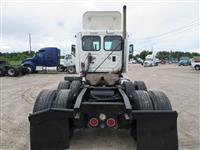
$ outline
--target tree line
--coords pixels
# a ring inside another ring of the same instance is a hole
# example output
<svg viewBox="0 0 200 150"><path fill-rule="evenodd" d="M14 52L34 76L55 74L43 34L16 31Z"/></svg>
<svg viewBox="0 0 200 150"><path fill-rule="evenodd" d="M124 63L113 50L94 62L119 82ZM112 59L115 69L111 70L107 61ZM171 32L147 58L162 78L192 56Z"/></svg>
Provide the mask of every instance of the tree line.
<svg viewBox="0 0 200 150"><path fill-rule="evenodd" d="M10 64L16 65L21 63L21 61L29 57L33 57L35 54L35 52L34 51L28 52L30 51L26 51L22 52L17 52L7 53L9 52L4 53L0 52L0 61L5 61L9 63Z"/></svg>
<svg viewBox="0 0 200 150"><path fill-rule="evenodd" d="M177 60L179 61L181 57L187 57L191 58L200 56L200 53L194 52L189 52L173 51L160 51L156 53L156 57L160 59L161 60ZM145 50L144 49L141 53L136 55L135 57L138 57L144 60L145 60L145 57L150 54L152 54L152 51ZM129 57L130 59L130 56Z"/></svg>

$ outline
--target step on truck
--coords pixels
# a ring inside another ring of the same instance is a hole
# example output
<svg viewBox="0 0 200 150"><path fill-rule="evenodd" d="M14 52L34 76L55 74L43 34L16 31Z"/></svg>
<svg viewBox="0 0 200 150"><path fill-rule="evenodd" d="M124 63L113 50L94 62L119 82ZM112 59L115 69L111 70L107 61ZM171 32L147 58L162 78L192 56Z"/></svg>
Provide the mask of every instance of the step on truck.
<svg viewBox="0 0 200 150"><path fill-rule="evenodd" d="M30 127L30 138L31 150L58 150L70 148L70 140L75 130L79 128L100 128L102 129L109 128L120 129L125 129L130 130L130 133L137 142L137 150L178 150L177 125L177 112L173 110L168 98L163 92L147 90L146 84L142 81L130 81L126 76L128 68L128 58L126 24L126 5L123 8L123 17L121 17L121 13L116 11L92 11L86 12L83 16L83 31L77 34L76 51L76 69L80 76L76 77L66 77L59 84L57 89L49 90L42 90L39 94L34 105L33 112L29 115Z"/></svg>

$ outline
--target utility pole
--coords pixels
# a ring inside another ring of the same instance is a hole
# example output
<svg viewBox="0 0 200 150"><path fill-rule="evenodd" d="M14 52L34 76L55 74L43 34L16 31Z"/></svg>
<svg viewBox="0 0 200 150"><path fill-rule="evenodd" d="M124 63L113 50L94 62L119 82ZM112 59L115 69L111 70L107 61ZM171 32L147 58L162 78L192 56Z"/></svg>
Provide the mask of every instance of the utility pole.
<svg viewBox="0 0 200 150"><path fill-rule="evenodd" d="M29 54L31 54L31 33L29 33L29 45L30 47Z"/></svg>
<svg viewBox="0 0 200 150"><path fill-rule="evenodd" d="M154 54L154 47L155 46L151 45L151 50L153 56Z"/></svg>

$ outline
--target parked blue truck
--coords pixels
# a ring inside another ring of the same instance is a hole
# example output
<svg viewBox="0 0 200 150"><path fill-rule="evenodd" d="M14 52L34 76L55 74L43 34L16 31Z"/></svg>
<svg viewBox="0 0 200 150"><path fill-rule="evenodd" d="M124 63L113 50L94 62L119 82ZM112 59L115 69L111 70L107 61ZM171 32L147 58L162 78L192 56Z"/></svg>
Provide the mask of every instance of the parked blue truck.
<svg viewBox="0 0 200 150"><path fill-rule="evenodd" d="M179 62L179 66L186 66L191 65L191 62L189 57L181 57Z"/></svg>
<svg viewBox="0 0 200 150"><path fill-rule="evenodd" d="M60 63L60 50L58 48L54 47L47 47L40 49L33 58L28 58L22 61L21 64L23 66L27 67L29 71L29 72L33 73L31 72L35 72L37 71L37 67L43 67L41 68L46 67L44 68L49 67L57 67L57 70Z"/></svg>

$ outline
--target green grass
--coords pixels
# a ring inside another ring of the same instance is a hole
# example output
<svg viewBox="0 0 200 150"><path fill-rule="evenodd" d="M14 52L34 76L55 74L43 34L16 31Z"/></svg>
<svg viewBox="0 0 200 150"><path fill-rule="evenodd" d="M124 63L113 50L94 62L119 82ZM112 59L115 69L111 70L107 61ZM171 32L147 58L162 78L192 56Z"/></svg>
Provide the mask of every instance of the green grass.
<svg viewBox="0 0 200 150"><path fill-rule="evenodd" d="M20 65L21 63L21 61L19 60L11 60L7 62L11 65Z"/></svg>

